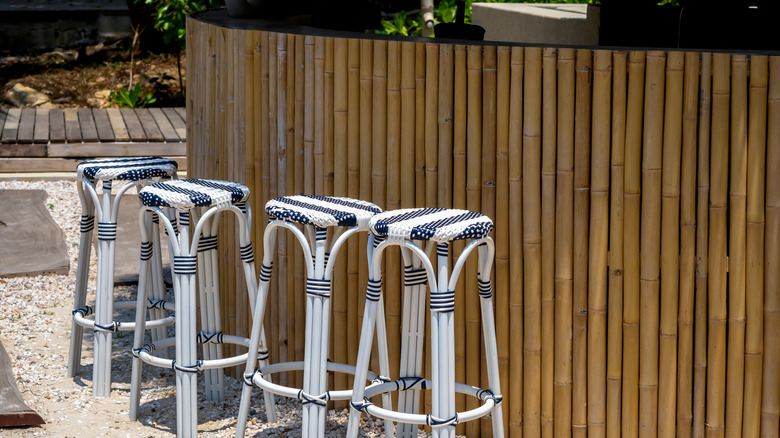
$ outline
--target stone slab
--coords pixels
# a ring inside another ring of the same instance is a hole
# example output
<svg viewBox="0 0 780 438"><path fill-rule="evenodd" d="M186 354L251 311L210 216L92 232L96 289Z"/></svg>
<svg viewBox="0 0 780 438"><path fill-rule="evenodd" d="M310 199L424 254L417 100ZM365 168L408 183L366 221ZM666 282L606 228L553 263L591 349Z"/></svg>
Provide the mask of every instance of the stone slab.
<svg viewBox="0 0 780 438"><path fill-rule="evenodd" d="M1 342L0 345L0 427L41 425L45 423L41 416L27 406L24 401L16 383L11 366L10 358Z"/></svg>
<svg viewBox="0 0 780 438"><path fill-rule="evenodd" d="M58 227L49 213L46 205L47 195L44 190L0 190L0 277L21 276L30 276L44 274L67 274L69 270L69 263L63 231Z"/></svg>

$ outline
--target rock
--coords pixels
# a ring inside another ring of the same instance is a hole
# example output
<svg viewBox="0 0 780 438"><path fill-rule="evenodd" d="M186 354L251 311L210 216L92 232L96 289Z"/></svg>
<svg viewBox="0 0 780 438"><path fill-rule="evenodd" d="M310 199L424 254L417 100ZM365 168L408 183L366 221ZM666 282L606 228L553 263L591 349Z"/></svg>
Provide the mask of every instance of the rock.
<svg viewBox="0 0 780 438"><path fill-rule="evenodd" d="M5 100L10 103L19 108L30 107L36 107L50 101L50 97L45 94L29 87L25 86L18 82L13 88L6 93Z"/></svg>

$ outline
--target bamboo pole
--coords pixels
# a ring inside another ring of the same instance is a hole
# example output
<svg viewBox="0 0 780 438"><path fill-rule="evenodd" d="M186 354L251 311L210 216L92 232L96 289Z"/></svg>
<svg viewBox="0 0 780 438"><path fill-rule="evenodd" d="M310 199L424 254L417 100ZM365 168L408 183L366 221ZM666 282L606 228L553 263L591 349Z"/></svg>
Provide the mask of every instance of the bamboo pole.
<svg viewBox="0 0 780 438"><path fill-rule="evenodd" d="M401 205L400 156L401 151L400 146L401 112L400 43L390 40L387 47L387 184L387 199L386 206L388 210L399 209ZM386 265L385 300L387 327L402 327L402 308L401 283L403 267L400 261L400 254L396 250L385 254ZM400 362L400 336L388 336L388 342L391 376L397 376Z"/></svg>
<svg viewBox="0 0 780 438"><path fill-rule="evenodd" d="M372 196L372 144L373 136L372 132L373 124L373 59L374 51L373 42L368 40L360 40L359 65L359 82L360 86L359 105L359 152L360 162L359 171L360 178L359 189L359 199L373 201ZM365 294L358 294L356 310L356 330L362 327L363 313L365 298ZM367 284L367 263L364 257L359 257L358 284L363 285ZM367 238L362 232L359 236L359 249L366 248Z"/></svg>
<svg viewBox="0 0 780 438"><path fill-rule="evenodd" d="M295 68L302 65L302 58L297 58L298 46L297 35L289 34L287 38L287 44L288 62L286 66L286 99L287 118L286 131L287 135L286 146L286 189L285 194L295 193L297 180L296 173L296 160L299 155L296 145L296 116L296 90L298 82L302 82L302 74L300 81L297 79L299 68ZM305 326L305 294L302 288L304 280L301 267L302 256L299 245L293 237L288 235L286 240L288 260L292 262L291 267L287 269L288 297L288 324L295 324L297 329L294 333L294 357L298 360L304 360L305 331L300 328ZM302 387L303 382L302 372L295 372L296 387Z"/></svg>
<svg viewBox="0 0 780 438"><path fill-rule="evenodd" d="M347 70L348 62L347 39L334 39L333 101L334 141L334 157L348 157L347 145L348 115L348 85ZM349 281L347 277L347 262L342 258L335 268L334 275L334 289L344 293L334 294L333 305L334 361L338 363L349 363L349 345L356 336L349 331L348 323L349 315ZM333 167L333 195L338 196L348 196L348 171L347 160L343 159L334 160ZM335 376L335 388L342 388L347 387L348 383L347 375L338 372ZM335 285L340 284L344 286L336 289Z"/></svg>
<svg viewBox="0 0 780 438"><path fill-rule="evenodd" d="M764 235L765 217L764 212L766 149L766 111L768 68L768 57L755 55L751 56L750 65L748 141L746 228L746 308L745 369L743 419L742 437L759 437L761 424L761 395L763 348L764 343L763 330L764 284Z"/></svg>
<svg viewBox="0 0 780 438"><path fill-rule="evenodd" d="M655 437L657 432L658 381L659 281L659 270L662 180L661 182L663 121L665 53L661 52L647 52L647 77L645 85L644 125L643 136L641 221L640 254L640 304L641 308L640 325L639 429L639 437Z"/></svg>
<svg viewBox="0 0 780 438"><path fill-rule="evenodd" d="M334 52L334 39L329 38L324 40L324 70L323 74L324 78L323 117L323 125L322 130L323 134L322 145L322 173L321 177L323 181L321 189L323 194L327 196L333 196L333 178L335 162L334 143L334 88L334 65L335 61ZM317 154L319 146L315 143L315 166L318 166L318 159ZM315 56L319 48L315 47ZM318 190L315 184L315 193ZM315 142L320 141L316 137Z"/></svg>
<svg viewBox="0 0 780 438"><path fill-rule="evenodd" d="M509 368L510 345L509 338L510 331L509 308L510 280L510 249L509 190L509 137L510 95L511 91L510 72L511 64L509 47L498 47L497 54L497 92L496 123L497 127L496 136L496 191L495 236L498 243L496 247L495 302L496 312L496 333L502 333L497 339L498 360L502 394L508 394L510 377ZM503 430L507 433L509 416L504 414Z"/></svg>
<svg viewBox="0 0 780 438"><path fill-rule="evenodd" d="M509 222L514 225L509 229L509 240L515 243L510 246L510 260L509 271L511 287L509 293L509 335L510 348L509 367L513 372L513 377L508 384L508 404L506 410L508 418L510 436L522 437L523 427L523 365L524 361L523 348L524 333L523 328L523 288L519 286L523 284L523 247L517 243L522 241L523 233L520 225L523 219L522 214L523 193L521 135L522 129L518 121L523 120L523 93L524 49L520 47L513 47L511 52L510 83L510 103L509 112L512 122L509 126L508 164L509 170Z"/></svg>
<svg viewBox="0 0 780 438"><path fill-rule="evenodd" d="M727 230L727 216L729 112L729 54L713 54L712 104L711 179L709 226L709 308L707 389L706 418L706 437L724 437L725 387L726 370L727 264L726 242Z"/></svg>
<svg viewBox="0 0 780 438"><path fill-rule="evenodd" d="M680 186L681 199L680 208L680 276L679 291L677 373L677 436L682 437L690 437L692 432L692 392L694 300L696 231L696 142L698 103L699 69L699 55L694 52L685 53L682 125L681 179Z"/></svg>
<svg viewBox="0 0 780 438"><path fill-rule="evenodd" d="M744 379L745 321L745 259L747 176L747 66L747 56L734 54L732 58L731 91L731 123L729 208L728 281L728 330L727 365L726 436L739 436L742 431L742 418Z"/></svg>
<svg viewBox="0 0 780 438"><path fill-rule="evenodd" d="M347 135L346 141L347 159L347 187L342 188L350 198L358 199L361 195L361 186L360 129L361 92L360 81L360 42L356 39L350 39L347 43ZM358 305L364 286L359 283L360 260L362 256L363 246L360 238L348 240L347 274L348 300L348 317L347 321L348 335L348 356L350 363L355 363L359 344ZM334 82L334 103L336 98ZM334 114L334 133L335 129L335 112ZM353 381L349 377L347 381Z"/></svg>
<svg viewBox="0 0 780 438"><path fill-rule="evenodd" d="M694 372L693 395L693 416L692 437L697 438L703 438L705 434L705 405L707 362L707 318L708 304L709 198L710 117L711 111L711 80L712 56L708 53L703 53L701 59L699 114L700 122L698 140L698 152L697 165L698 169L697 196L696 262L696 275L694 321Z"/></svg>
<svg viewBox="0 0 780 438"><path fill-rule="evenodd" d="M621 405L622 359L623 287L623 250L624 200L625 150L627 75L627 56L625 51L614 51L612 55L613 59L612 90L612 114L610 172L611 184L610 200L608 280L607 351L607 371L606 436L611 437L621 437Z"/></svg>
<svg viewBox="0 0 780 438"><path fill-rule="evenodd" d="M425 45L421 43L415 44L415 57L416 61L415 68L415 114L419 115L415 128L415 207L426 207L425 145L426 133L425 117L426 105L426 58Z"/></svg>
<svg viewBox="0 0 780 438"><path fill-rule="evenodd" d="M425 183L425 206L433 206L438 205L438 121L434 114L438 115L439 94L439 52L437 44L427 43L425 47L425 112L426 116L424 120L425 139L424 143Z"/></svg>
<svg viewBox="0 0 780 438"><path fill-rule="evenodd" d="M269 199L278 196L278 156L276 152L278 147L278 55L278 33L268 33L268 46L269 50L267 55L268 89L269 141L267 151L268 155ZM278 291L270 295L270 304L276 312L270 312L271 326L275 329L276 351L280 361L288 361L288 350L287 346L290 340L288 337L286 321L286 294L279 288L280 268L272 275L269 289ZM280 267L281 239L280 235L274 256L274 266ZM279 384L287 384L289 373L283 373L279 375Z"/></svg>
<svg viewBox="0 0 780 438"><path fill-rule="evenodd" d="M612 57L610 51L597 50L594 57L593 90L594 99L592 114L590 215L588 281L588 325L587 358L588 436L606 437L606 381L607 355L605 339L607 338L607 275L608 271L607 258L609 230L609 207L611 86Z"/></svg>
<svg viewBox="0 0 780 438"><path fill-rule="evenodd" d="M324 141L325 135L324 131L325 107L325 73L324 69L325 65L325 41L323 37L314 37L313 71L314 91L315 91L312 124L313 122L312 155L314 171L313 182L314 195L323 196L325 192L325 162ZM333 108L332 86L330 92L330 108ZM333 81L332 68L329 80ZM344 65L346 65L346 59L344 59ZM330 182L332 185L332 177Z"/></svg>
<svg viewBox="0 0 780 438"><path fill-rule="evenodd" d="M626 118L624 193L624 293L623 316L623 350L622 435L626 437L637 437L639 428L639 364L640 280L639 266L640 248L639 242L640 221L642 123L644 100L644 79L646 59L646 52L636 51L629 54L629 75Z"/></svg>
<svg viewBox="0 0 780 438"><path fill-rule="evenodd" d="M682 102L684 87L683 79L684 57L683 52L669 52L667 56L665 101L663 135L663 163L661 201L661 282L659 334L659 359L664 372L659 372L658 405L658 433L662 436L671 436L675 434L677 369L677 331L679 280L679 259L680 248L679 235L681 143L682 139Z"/></svg>
<svg viewBox="0 0 780 438"><path fill-rule="evenodd" d="M401 208L411 208L415 206L415 129L416 125L415 100L415 69L416 65L415 56L416 44L411 42L403 42L401 46L401 131L400 146L401 150L400 159ZM465 145L465 139L461 142Z"/></svg>
<svg viewBox="0 0 780 438"><path fill-rule="evenodd" d="M453 118L452 171L452 208L466 209L466 138L468 91L467 81L466 50L465 46L458 45L454 47L453 102ZM457 382L464 382L466 378L466 351L465 296L466 292L462 281L456 285L455 310L455 376ZM462 394L456 394L456 411L460 412L466 410L466 397ZM453 242L453 258L459 257L465 247L465 242ZM466 429L466 425L462 423L456 427L456 434L463 435ZM413 70L410 78L413 80ZM413 194L413 188L408 191ZM413 172L409 175L413 179ZM412 112L414 107L410 105ZM508 414L504 417L508 420Z"/></svg>
<svg viewBox="0 0 780 438"><path fill-rule="evenodd" d="M315 134L315 92L319 94L321 92L315 88L315 45L313 36L304 36L303 65L303 87L304 92L303 111L303 126L298 129L302 131L303 141L303 155L302 166L304 175L302 175L303 183L303 193L315 195L315 180L322 181L322 176L317 174L317 170L314 162ZM320 95L320 101L324 96Z"/></svg>
<svg viewBox="0 0 780 438"><path fill-rule="evenodd" d="M468 100L467 127L467 172L466 189L467 209L473 211L479 211L480 207L482 158L482 88L482 52L480 46L468 46L467 59ZM480 333L478 303L478 297L473 294L466 294L465 300L466 304L466 356L470 358L481 357ZM466 383L475 386L480 385L480 361L471 360L466 362ZM464 275L464 283L468 285L477 280L472 258L467 263ZM474 421L466 424L466 436L480 436L480 422ZM478 402L470 396L467 400L467 409L472 409L478 407Z"/></svg>
<svg viewBox="0 0 780 438"><path fill-rule="evenodd" d="M542 436L549 438L553 437L554 421L554 353L555 269L555 187L557 127L557 94L556 49L546 47L543 52L542 81L542 142L541 179L541 297L541 410L540 414Z"/></svg>
<svg viewBox="0 0 780 438"><path fill-rule="evenodd" d="M483 47L482 74L482 123L482 160L481 183L481 203L480 212L494 219L496 210L495 199L496 161L496 138L497 72L497 56L496 47ZM489 418L484 417L480 419L482 435L488 438L492 437L492 424ZM485 388L489 385L486 366L481 366L480 381L480 386ZM484 338L480 338L480 365L485 362ZM476 285L475 279L467 284L467 289L474 291ZM497 247L503 244L499 241Z"/></svg>
<svg viewBox="0 0 780 438"><path fill-rule="evenodd" d="M765 252L764 340L777 340L780 336L780 296L772 291L780 290L780 248L778 244L780 240L780 172L767 172L766 189L766 205L765 209L766 219ZM780 414L780 376L777 371L780 366L780 343L770 341L764 349L761 426L763 437L777 437ZM769 75L768 106L767 118L768 122L766 168L774 170L780 168L780 124L770 122L778 120L780 112L780 59L774 56L770 58Z"/></svg>
<svg viewBox="0 0 780 438"><path fill-rule="evenodd" d="M387 74L388 70L387 53L387 41L375 40L373 44L372 101L373 105L372 112L372 166L370 166L372 178L372 201L381 208L386 208L387 185Z"/></svg>
<svg viewBox="0 0 780 438"><path fill-rule="evenodd" d="M534 437L541 436L540 412L541 396L541 254L541 123L542 53L541 49L528 47L525 51L523 141L522 145L523 161L523 203L524 299L524 386L523 396L524 416L523 414L524 435Z"/></svg>
<svg viewBox="0 0 780 438"><path fill-rule="evenodd" d="M576 52L575 77L575 116L574 135L575 161L574 184L574 226L573 255L573 345L572 349L573 369L572 407L572 425L574 437L584 437L587 433L587 366L588 280L588 238L589 220L591 109L591 86L592 52L586 49L581 49Z"/></svg>
<svg viewBox="0 0 780 438"><path fill-rule="evenodd" d="M446 208L452 208L453 189L452 158L453 151L454 105L453 85L454 77L454 59L453 46L449 44L440 44L438 48L438 71L439 75L437 125L438 147L437 165L438 171L437 194L437 205Z"/></svg>
<svg viewBox="0 0 780 438"><path fill-rule="evenodd" d="M554 437L559 438L571 436L572 388L572 325L573 247L574 145L574 122L575 84L574 73L575 61L573 49L559 49L557 64L558 73L557 114L557 150L555 225L556 229L555 242L555 325L554 333L555 347L554 386Z"/></svg>

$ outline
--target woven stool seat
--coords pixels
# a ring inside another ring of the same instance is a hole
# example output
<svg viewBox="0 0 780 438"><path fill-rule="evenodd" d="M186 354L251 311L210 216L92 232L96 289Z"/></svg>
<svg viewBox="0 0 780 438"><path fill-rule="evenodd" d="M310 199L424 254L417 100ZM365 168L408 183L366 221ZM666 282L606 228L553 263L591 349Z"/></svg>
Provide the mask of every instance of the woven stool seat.
<svg viewBox="0 0 780 438"><path fill-rule="evenodd" d="M431 241L443 243L466 239L480 239L486 237L494 227L490 218L479 213L463 210L439 208L415 208L389 211L375 215L370 221L369 227L374 234L381 237L402 239Z"/></svg>
<svg viewBox="0 0 780 438"><path fill-rule="evenodd" d="M266 204L266 211L270 219L279 219L305 225L314 225L321 228L336 226L345 226L350 227L357 226L359 231L368 231L369 220L382 210L379 207L369 202L349 198L300 195L280 197L273 199Z"/></svg>
<svg viewBox="0 0 780 438"><path fill-rule="evenodd" d="M171 177L177 172L177 164L175 160L158 157L130 157L128 158L105 159L86 161L77 165L77 175L85 177L93 181L97 180L108 181L114 180L137 181L157 177Z"/></svg>
<svg viewBox="0 0 780 438"><path fill-rule="evenodd" d="M149 207L171 207L181 210L186 210L198 207L222 207L247 201L249 194L249 189L244 185L238 183L225 181L200 179L184 179L156 183L146 187L139 192L139 197L143 205Z"/></svg>

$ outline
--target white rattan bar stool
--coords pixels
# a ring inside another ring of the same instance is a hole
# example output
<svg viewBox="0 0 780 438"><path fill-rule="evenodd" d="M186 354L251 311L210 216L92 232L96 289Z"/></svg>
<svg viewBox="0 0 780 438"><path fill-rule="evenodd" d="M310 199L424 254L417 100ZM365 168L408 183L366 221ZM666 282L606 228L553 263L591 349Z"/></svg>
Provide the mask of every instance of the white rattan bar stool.
<svg viewBox="0 0 780 438"><path fill-rule="evenodd" d="M177 437L193 437L197 435L197 373L205 370L206 399L219 402L224 396L224 368L259 361L263 364L268 363L264 336L257 338L256 343L262 343L262 351L256 346L250 360L246 354L225 358L222 351L222 342L251 347L249 338L223 334L221 330L217 241L218 222L222 212L232 212L236 218L244 277L251 307L255 307L257 284L251 240L251 210L247 202L249 190L246 186L233 182L198 179L188 179L156 183L142 189L139 194L142 206L139 221L144 223L144 214L157 213L168 232L168 242L173 254L173 282L175 299L176 323L175 337L144 344L145 322L141 317L136 319L131 384L130 419L138 419L142 363L176 370L176 397ZM176 209L179 216L179 232L177 237L170 220L160 210L167 207ZM151 354L154 350L175 345L175 359L167 359ZM266 406L269 417L275 417L273 395L266 392ZM196 307L200 304L201 331L197 329ZM149 266L148 259L142 259L141 272L145 273ZM139 287L138 301L146 297L146 288ZM202 358L198 359L196 344L202 344ZM141 225L143 239L146 244L149 237Z"/></svg>
<svg viewBox="0 0 780 438"><path fill-rule="evenodd" d="M418 425L426 424L432 427L434 437L455 437L455 425L460 422L474 420L492 412L493 437L503 437L503 427L497 353L492 304L492 287L490 277L494 255L494 243L488 235L493 228L492 220L482 214L461 210L428 208L391 211L376 215L370 222L371 233L387 239L376 247L370 265L374 267L369 274L366 301L347 436L351 438L357 437L361 412L399 423L399 436L416 437ZM405 268L405 290L401 353L400 378L392 382L374 384L367 388L359 384L365 378L368 365L378 304L382 295L380 270L383 251L391 245L400 246ZM474 249L478 249L478 281L489 386L487 390L455 382L454 327L455 287L466 259ZM422 332L424 328L424 315L421 310L426 300L420 288L426 279L430 288L431 333L431 380L422 379ZM398 412L375 406L368 401L372 396L400 390ZM455 392L464 393L478 398L484 403L479 407L459 414L455 409ZM448 254L450 243L457 240L470 240L454 265L452 272L448 272ZM418 414L419 390L432 389L432 414ZM437 256L437 267L435 271L430 259L435 245Z"/></svg>
<svg viewBox="0 0 780 438"><path fill-rule="evenodd" d="M157 157L130 157L126 158L95 160L80 163L77 167L77 188L82 207L81 232L68 367L68 376L72 378L79 373L84 327L94 329L93 396L106 398L110 394L111 372L112 334L116 331L134 330L135 323L114 321L113 312L115 308L136 308L136 301L114 301L113 295L114 281L114 253L119 205L124 194L133 187L139 188L154 183L156 179L176 178L177 164L174 160ZM143 304L140 318L144 319L148 308L150 316L149 326L155 329L152 336L161 338L166 326L174 323L173 317L167 316L159 246L159 231L150 218L144 225L146 230L157 245L158 250L150 254L154 262L150 275L139 276L139 284L151 282L150 299ZM86 288L88 280L95 215L98 220L96 299L95 306L86 306ZM124 182L112 200L111 194L113 181ZM102 193L98 196L96 184L102 180Z"/></svg>
<svg viewBox="0 0 780 438"><path fill-rule="evenodd" d="M244 437L250 405L252 386L261 387L264 391L301 400L303 404L302 423L302 437L324 437L328 400L350 400L351 390L327 391L327 371L355 374L355 366L329 362L327 358L329 348L330 328L330 302L333 265L339 250L349 237L358 232L368 231L368 220L381 210L373 204L355 199L314 196L288 196L273 199L266 204L266 211L269 216L269 223L264 234L264 259L261 267L258 304L253 315L252 339L249 356L253 358L253 351L261 334L269 283L272 271L273 255L277 228L286 228L296 237L302 248L307 271L305 345L304 361L279 363L257 369L253 361L248 361L246 371L236 431L236 436ZM303 369L303 388L292 388L272 383L269 376L274 373ZM381 375L387 375L389 368L385 335L384 314L380 313L377 324ZM373 239L368 244L369 255L373 250ZM328 245L328 228L333 231ZM370 379L382 379L374 374L370 374ZM386 397L384 401L389 407L390 398Z"/></svg>

